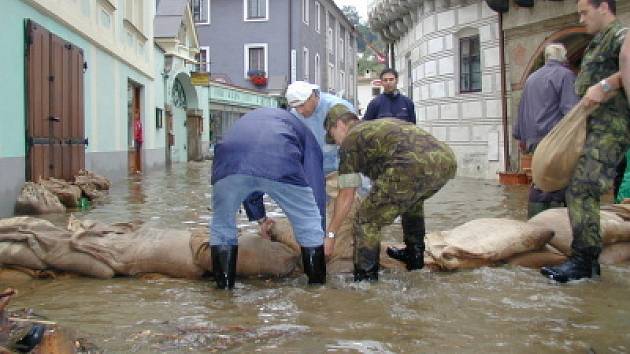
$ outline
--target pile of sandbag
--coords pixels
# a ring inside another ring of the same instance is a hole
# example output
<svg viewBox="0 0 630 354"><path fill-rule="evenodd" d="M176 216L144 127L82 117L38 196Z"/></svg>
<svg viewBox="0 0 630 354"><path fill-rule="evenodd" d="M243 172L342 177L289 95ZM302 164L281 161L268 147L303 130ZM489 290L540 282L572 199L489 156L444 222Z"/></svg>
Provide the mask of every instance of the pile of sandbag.
<svg viewBox="0 0 630 354"><path fill-rule="evenodd" d="M90 200L95 200L103 197L107 190L111 187L111 183L106 178L82 169L76 177L74 182L70 182L54 178L42 179L38 183L26 182L21 191L17 199L15 207L15 213L21 215L38 215L42 214L64 212L66 208L77 208L81 206L81 198L84 197Z"/></svg>
<svg viewBox="0 0 630 354"><path fill-rule="evenodd" d="M210 251L207 232L193 233L187 230L160 229L128 223L107 224L90 220L78 220L71 216L67 228L60 228L45 220L29 217L17 217L0 220L0 269L13 268L13 272L1 271L0 276L6 275L15 278L15 269L29 278L54 277L54 272L71 273L104 279L116 276L137 276L153 273L174 277L196 279L211 271ZM241 235L239 239L239 254L237 268L239 276L285 276L295 272L300 257L285 244L264 239L257 235Z"/></svg>

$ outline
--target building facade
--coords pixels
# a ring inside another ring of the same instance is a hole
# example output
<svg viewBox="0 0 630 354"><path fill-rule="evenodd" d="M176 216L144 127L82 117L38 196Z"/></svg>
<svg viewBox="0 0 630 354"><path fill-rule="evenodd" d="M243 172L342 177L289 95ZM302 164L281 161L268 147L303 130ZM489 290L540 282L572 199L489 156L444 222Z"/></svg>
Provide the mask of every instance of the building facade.
<svg viewBox="0 0 630 354"><path fill-rule="evenodd" d="M71 179L79 169L85 168L115 180L125 177L133 169L149 168L162 164L164 160L163 134L153 123L159 94L155 84L164 59L163 52L153 44L153 20L156 5L150 1L95 0L8 0L3 2L4 16L0 26L4 34L0 40L4 62L10 70L4 70L0 87L4 100L0 113L3 128L0 132L0 167L4 172L0 184L0 216L11 216L17 194L25 181L51 177ZM138 155L134 137L135 120L141 121L143 142Z"/></svg>
<svg viewBox="0 0 630 354"><path fill-rule="evenodd" d="M417 124L451 146L458 158L458 176L494 179L503 166L503 148L502 119L498 16L482 0L376 0L372 5L369 15L369 24L390 46L390 61L399 73L399 89L413 100L416 106Z"/></svg>
<svg viewBox="0 0 630 354"><path fill-rule="evenodd" d="M289 82L304 80L320 85L323 91L334 92L351 101L356 100L356 35L354 28L332 0L191 0L201 48L200 62L208 67L214 80L269 94L281 95Z"/></svg>

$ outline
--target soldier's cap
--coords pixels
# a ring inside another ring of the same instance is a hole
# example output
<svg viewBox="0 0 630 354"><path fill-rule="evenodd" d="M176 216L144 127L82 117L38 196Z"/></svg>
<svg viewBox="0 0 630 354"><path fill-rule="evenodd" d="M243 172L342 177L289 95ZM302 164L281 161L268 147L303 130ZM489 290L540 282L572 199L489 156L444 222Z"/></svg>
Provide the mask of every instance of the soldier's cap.
<svg viewBox="0 0 630 354"><path fill-rule="evenodd" d="M326 117L324 124L326 131L326 143L331 144L335 144L334 138L330 134L329 129L334 126L335 126L338 119L346 114L351 114L356 116L356 114L346 106L343 104L339 103L332 106L329 110Z"/></svg>

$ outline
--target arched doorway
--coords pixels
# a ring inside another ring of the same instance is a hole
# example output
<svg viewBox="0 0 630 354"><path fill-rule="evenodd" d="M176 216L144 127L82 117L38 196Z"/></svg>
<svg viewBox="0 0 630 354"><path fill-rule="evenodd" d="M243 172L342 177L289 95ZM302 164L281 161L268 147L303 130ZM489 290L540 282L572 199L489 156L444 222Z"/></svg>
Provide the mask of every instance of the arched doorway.
<svg viewBox="0 0 630 354"><path fill-rule="evenodd" d="M191 133L189 130L196 132L200 130L198 121L202 119L199 110L197 94L195 89L192 85L189 77L187 73L181 72L175 76L172 83L170 93L172 112L172 127L169 127L172 142L167 140L167 144L171 143L171 160L175 162L184 162L193 159L197 159L196 156L191 156L188 151L196 152L201 144L201 135L196 133Z"/></svg>
<svg viewBox="0 0 630 354"><path fill-rule="evenodd" d="M551 43L560 43L564 45L567 50L568 65L573 71L577 73L580 67L584 51L593 36L587 33L583 27L579 26L575 26L560 30L552 34L543 41L538 47L530 59L517 86L522 88L529 75L544 65L544 50L546 46Z"/></svg>

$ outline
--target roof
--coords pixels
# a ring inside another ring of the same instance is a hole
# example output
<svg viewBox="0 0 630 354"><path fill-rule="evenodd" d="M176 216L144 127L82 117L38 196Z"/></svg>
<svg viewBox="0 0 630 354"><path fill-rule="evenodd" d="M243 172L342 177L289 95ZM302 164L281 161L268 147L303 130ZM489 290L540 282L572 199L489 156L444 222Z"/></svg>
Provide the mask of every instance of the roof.
<svg viewBox="0 0 630 354"><path fill-rule="evenodd" d="M182 22L184 18L187 4L187 0L161 0L158 5L154 21L154 38L176 37L178 35Z"/></svg>

